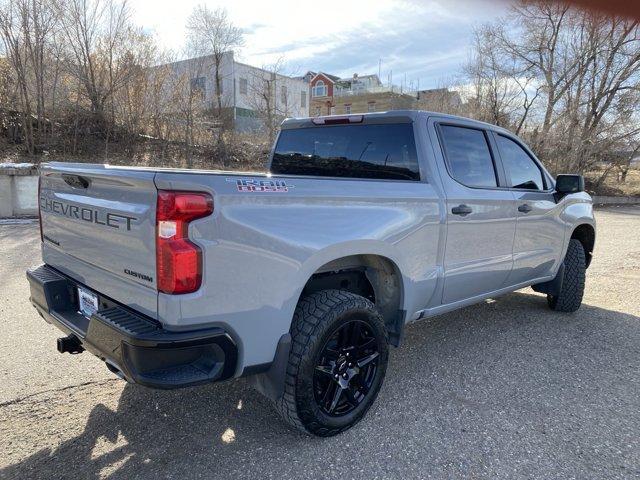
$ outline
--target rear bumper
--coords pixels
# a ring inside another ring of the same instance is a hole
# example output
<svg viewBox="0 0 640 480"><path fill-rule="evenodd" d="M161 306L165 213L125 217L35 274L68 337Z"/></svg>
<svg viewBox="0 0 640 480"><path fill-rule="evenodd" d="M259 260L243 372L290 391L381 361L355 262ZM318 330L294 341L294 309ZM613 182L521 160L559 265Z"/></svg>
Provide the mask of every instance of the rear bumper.
<svg viewBox="0 0 640 480"><path fill-rule="evenodd" d="M221 328L211 328L203 330L174 332L163 329L159 323L109 299L96 292L101 308L88 319L78 311L77 286L87 288L45 264L26 272L31 291L30 300L44 319L66 333L77 337L84 348L105 361L110 369L132 383L163 389L176 388L223 380L234 376L237 364L237 347L231 337Z"/></svg>

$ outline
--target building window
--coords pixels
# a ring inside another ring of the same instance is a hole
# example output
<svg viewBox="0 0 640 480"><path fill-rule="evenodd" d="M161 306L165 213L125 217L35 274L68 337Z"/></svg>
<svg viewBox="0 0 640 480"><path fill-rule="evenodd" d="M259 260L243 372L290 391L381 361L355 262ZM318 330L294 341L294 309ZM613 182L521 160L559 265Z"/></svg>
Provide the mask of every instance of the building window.
<svg viewBox="0 0 640 480"><path fill-rule="evenodd" d="M317 106L315 110L315 116L320 116L321 114L321 107L319 106Z"/></svg>
<svg viewBox="0 0 640 480"><path fill-rule="evenodd" d="M331 106L329 112L330 115L335 115L335 106Z"/></svg>
<svg viewBox="0 0 640 480"><path fill-rule="evenodd" d="M246 95L248 92L248 80L245 78L240 78L239 81L239 93L242 94Z"/></svg>
<svg viewBox="0 0 640 480"><path fill-rule="evenodd" d="M344 107L345 114L351 114L351 104L346 104Z"/></svg>
<svg viewBox="0 0 640 480"><path fill-rule="evenodd" d="M322 97L327 96L328 92L327 84L326 86L323 80L318 80L315 85L312 89L312 96L315 97Z"/></svg>
<svg viewBox="0 0 640 480"><path fill-rule="evenodd" d="M206 77L198 77L190 79L190 86L192 94L202 95L202 97L206 97Z"/></svg>
<svg viewBox="0 0 640 480"><path fill-rule="evenodd" d="M301 108L306 108L306 102L307 92L305 91L301 91L301 100L300 104Z"/></svg>
<svg viewBox="0 0 640 480"><path fill-rule="evenodd" d="M287 87L284 85L282 85L281 88L281 103L286 105L287 103Z"/></svg>
<svg viewBox="0 0 640 480"><path fill-rule="evenodd" d="M375 110L375 102L369 102L368 105L368 112L374 112Z"/></svg>

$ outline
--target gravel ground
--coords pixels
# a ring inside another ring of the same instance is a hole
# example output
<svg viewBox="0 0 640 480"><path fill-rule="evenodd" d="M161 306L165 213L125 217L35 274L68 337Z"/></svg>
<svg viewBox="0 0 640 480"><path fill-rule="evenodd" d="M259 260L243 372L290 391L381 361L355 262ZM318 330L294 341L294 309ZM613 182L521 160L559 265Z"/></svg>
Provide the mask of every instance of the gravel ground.
<svg viewBox="0 0 640 480"><path fill-rule="evenodd" d="M59 331L43 322L29 304L24 269L40 261L37 224L0 225L0 399L0 478L321 478L520 478L567 479L640 478L640 208L629 207L597 211L599 233L593 265L589 270L584 305L577 314L561 315L547 310L545 297L527 289L409 327L404 345L394 350L382 393L364 421L343 435L329 439L308 438L291 431L280 421L271 405L242 380L177 391L155 391L127 384L115 378L92 355L59 355L54 348Z"/></svg>

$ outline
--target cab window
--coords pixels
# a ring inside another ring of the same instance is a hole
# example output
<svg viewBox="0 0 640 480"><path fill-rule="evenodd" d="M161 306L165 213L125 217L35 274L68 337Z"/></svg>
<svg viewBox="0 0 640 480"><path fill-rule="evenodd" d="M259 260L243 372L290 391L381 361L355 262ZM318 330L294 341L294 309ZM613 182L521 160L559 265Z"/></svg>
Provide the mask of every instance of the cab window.
<svg viewBox="0 0 640 480"><path fill-rule="evenodd" d="M419 181L420 176L412 123L399 123L397 124L373 124L320 126L288 129L283 129L276 144L270 171L275 174L302 175Z"/></svg>
<svg viewBox="0 0 640 480"><path fill-rule="evenodd" d="M447 164L451 176L461 184L472 187L497 187L497 178L494 163L484 130L459 126L441 125L440 130L444 147Z"/></svg>
<svg viewBox="0 0 640 480"><path fill-rule="evenodd" d="M512 188L536 190L545 190L544 178L541 170L537 164L521 146L510 138L497 134L496 139L502 161L506 171L507 177Z"/></svg>

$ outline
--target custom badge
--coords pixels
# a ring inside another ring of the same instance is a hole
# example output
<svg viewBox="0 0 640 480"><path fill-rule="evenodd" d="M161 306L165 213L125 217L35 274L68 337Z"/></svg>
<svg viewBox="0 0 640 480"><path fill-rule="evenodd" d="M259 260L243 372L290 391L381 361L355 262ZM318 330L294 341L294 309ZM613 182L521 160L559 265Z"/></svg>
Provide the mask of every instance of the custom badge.
<svg viewBox="0 0 640 480"><path fill-rule="evenodd" d="M295 186L288 184L283 180L241 179L227 178L225 181L235 183L238 191L240 192L277 193L284 193Z"/></svg>

